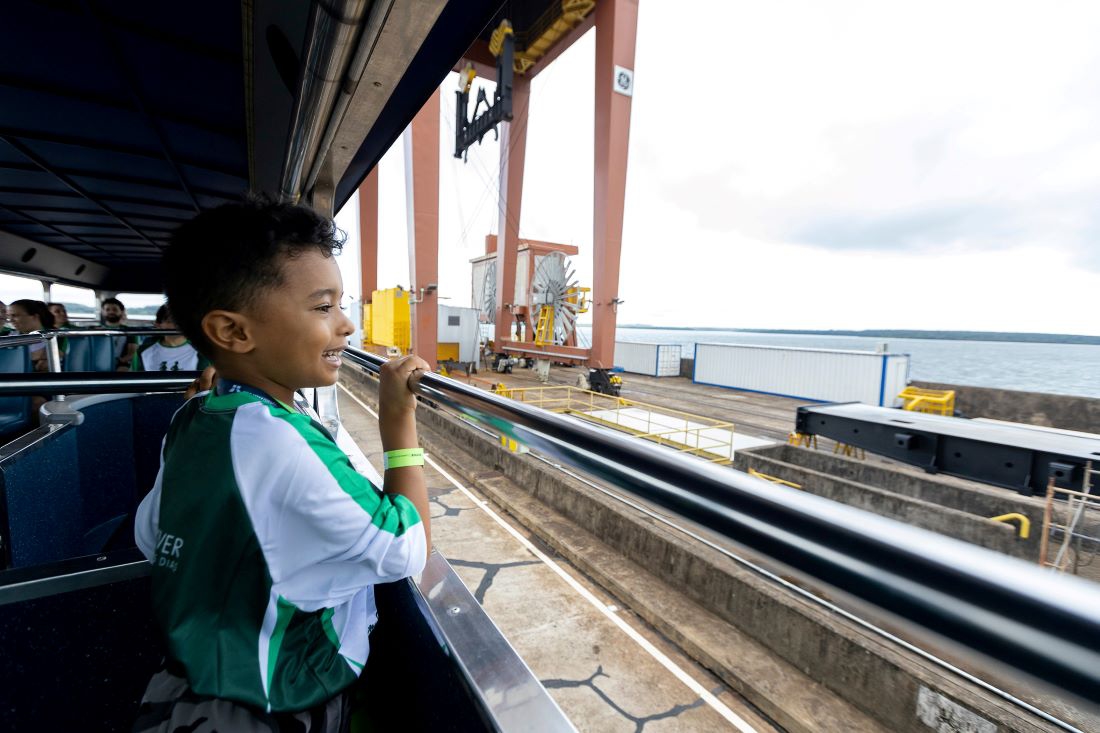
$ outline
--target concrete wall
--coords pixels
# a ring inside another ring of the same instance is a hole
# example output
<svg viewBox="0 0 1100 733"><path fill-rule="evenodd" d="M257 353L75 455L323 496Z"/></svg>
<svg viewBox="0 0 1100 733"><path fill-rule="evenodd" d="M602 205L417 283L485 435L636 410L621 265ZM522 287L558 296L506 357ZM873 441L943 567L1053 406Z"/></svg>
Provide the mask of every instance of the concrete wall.
<svg viewBox="0 0 1100 733"><path fill-rule="evenodd" d="M1100 399L1093 398L929 382L913 381L914 386L933 389L948 389L956 391L956 410L971 418L979 417L1094 433L1100 433Z"/></svg>
<svg viewBox="0 0 1100 733"><path fill-rule="evenodd" d="M802 490L870 512L1006 554L1034 561L1038 560L1042 507L1041 502L1026 503L980 493L972 498L968 489L911 474L904 474L843 457L787 445L780 445L737 451L733 467L747 472L751 468L764 474L802 485ZM1038 521L1027 539L1020 538L1015 527L1004 523L989 521L988 517L1022 510L1024 514ZM899 484L902 491L892 490Z"/></svg>
<svg viewBox="0 0 1100 733"><path fill-rule="evenodd" d="M948 677L836 615L767 581L718 551L691 540L527 456L503 451L495 440L441 410L420 409L416 419L435 434L447 436L447 444L434 447L437 453L459 449L477 458L487 468L486 475L502 474L545 504L713 614L753 638L896 733L926 733L930 729L915 716L921 688L928 688L998 724L998 730L1035 732L1047 729L1022 718L1014 708L985 694L967 683ZM340 380L373 403L374 382L350 369L345 369ZM479 486L480 476L468 477Z"/></svg>

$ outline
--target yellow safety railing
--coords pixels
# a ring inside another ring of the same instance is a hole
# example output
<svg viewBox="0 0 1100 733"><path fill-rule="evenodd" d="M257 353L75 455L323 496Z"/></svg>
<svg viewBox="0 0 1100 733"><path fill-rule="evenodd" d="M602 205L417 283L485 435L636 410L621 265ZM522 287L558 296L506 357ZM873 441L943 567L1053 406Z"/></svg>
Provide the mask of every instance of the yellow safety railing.
<svg viewBox="0 0 1100 733"><path fill-rule="evenodd" d="M802 489L802 485L797 483L792 482L773 476L756 471L755 469L749 468L748 473L753 476L774 483L783 485L797 489Z"/></svg>
<svg viewBox="0 0 1100 733"><path fill-rule="evenodd" d="M1009 513L989 518L993 521L1008 523L1015 521L1019 522L1018 534L1021 539L1029 539L1031 522L1027 516L1020 513Z"/></svg>
<svg viewBox="0 0 1100 733"><path fill-rule="evenodd" d="M955 390L935 390L908 386L897 395L904 401L903 410L950 416L954 415L955 405Z"/></svg>
<svg viewBox="0 0 1100 733"><path fill-rule="evenodd" d="M508 389L501 386L493 391L503 396L554 412L570 415L590 422L608 427L721 464L728 464L732 462L734 424L659 406L595 392L567 385L554 385Z"/></svg>

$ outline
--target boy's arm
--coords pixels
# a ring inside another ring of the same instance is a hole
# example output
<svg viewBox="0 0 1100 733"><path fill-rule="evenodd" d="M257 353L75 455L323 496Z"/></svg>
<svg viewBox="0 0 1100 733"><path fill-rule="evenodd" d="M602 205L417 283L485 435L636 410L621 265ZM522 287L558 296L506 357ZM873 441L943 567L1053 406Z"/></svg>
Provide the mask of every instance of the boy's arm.
<svg viewBox="0 0 1100 733"><path fill-rule="evenodd" d="M379 422L383 451L419 447L415 416L416 400L407 383L416 370L428 370L428 364L418 357L411 355L390 361L380 370L379 405ZM430 511L425 477L422 466L399 467L385 470L383 489L385 493L403 496L415 506L424 528L427 554L431 553Z"/></svg>

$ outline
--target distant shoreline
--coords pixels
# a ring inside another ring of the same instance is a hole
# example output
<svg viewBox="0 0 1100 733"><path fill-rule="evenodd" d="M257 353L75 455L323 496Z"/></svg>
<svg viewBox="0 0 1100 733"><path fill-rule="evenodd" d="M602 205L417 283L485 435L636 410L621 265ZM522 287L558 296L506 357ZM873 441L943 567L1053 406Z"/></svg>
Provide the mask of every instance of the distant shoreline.
<svg viewBox="0 0 1100 733"><path fill-rule="evenodd" d="M987 341L1018 343L1036 343L1100 345L1100 336L1092 336L1065 334L965 331L905 330L811 330L789 329L761 329L739 328L658 326L642 324L620 324L617 328L675 331L732 332L802 335L839 336L877 338L895 338L941 340Z"/></svg>

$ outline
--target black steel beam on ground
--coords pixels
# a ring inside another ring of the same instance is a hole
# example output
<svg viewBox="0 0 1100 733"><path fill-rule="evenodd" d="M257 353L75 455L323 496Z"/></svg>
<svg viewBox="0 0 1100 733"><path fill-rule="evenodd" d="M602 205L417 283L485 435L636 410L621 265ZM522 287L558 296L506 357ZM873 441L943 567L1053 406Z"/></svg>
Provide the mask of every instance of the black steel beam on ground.
<svg viewBox="0 0 1100 733"><path fill-rule="evenodd" d="M1100 702L1100 588L1079 579L1056 576L1031 564L722 467L515 401L434 374L418 373L409 383L419 397L451 409L560 462L697 523L821 583L828 584L928 632L1096 704ZM385 358L351 348L344 353L347 360L377 374Z"/></svg>
<svg viewBox="0 0 1100 733"><path fill-rule="evenodd" d="M940 472L1015 490L1025 495L1044 494L1052 476L1058 487L1080 489L1087 463L1100 461L1100 437L1039 429L1030 426L943 416L854 403L799 406L796 418L796 430L802 434L822 436L936 473Z"/></svg>

